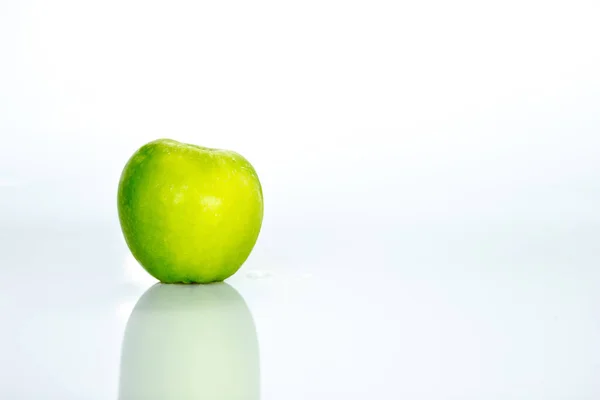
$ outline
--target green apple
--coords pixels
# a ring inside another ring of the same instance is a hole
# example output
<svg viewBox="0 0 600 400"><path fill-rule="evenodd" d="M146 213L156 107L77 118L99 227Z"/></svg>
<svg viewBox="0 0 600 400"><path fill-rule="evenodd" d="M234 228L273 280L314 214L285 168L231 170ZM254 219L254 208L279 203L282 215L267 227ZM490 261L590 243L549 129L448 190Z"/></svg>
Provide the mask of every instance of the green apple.
<svg viewBox="0 0 600 400"><path fill-rule="evenodd" d="M134 153L123 170L118 189L118 209L121 226L127 245L138 262L153 276L164 283L207 283L224 280L235 273L245 261L254 247L260 231L263 215L263 197L261 185L255 169L244 157L232 151L213 149L166 139L160 139L146 144Z"/></svg>
<svg viewBox="0 0 600 400"><path fill-rule="evenodd" d="M237 291L225 283L217 283L210 285L172 285L156 284L147 291L137 303L128 320L122 346L119 385L119 400L195 400L200 399L239 400L260 400L260 386L259 349L255 325L251 314L244 300Z"/></svg>

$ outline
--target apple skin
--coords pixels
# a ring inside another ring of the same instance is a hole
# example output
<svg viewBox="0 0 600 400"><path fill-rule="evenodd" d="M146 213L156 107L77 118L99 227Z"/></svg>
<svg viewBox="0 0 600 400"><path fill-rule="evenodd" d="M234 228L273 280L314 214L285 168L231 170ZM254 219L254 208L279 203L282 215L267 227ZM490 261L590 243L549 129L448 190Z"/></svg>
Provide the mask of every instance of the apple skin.
<svg viewBox="0 0 600 400"><path fill-rule="evenodd" d="M258 340L255 325L250 311L241 295L227 283L216 283L209 285L174 285L156 284L145 292L137 303L128 320L122 345L119 384L119 400L185 400L208 399L231 400L260 400L260 365Z"/></svg>
<svg viewBox="0 0 600 400"><path fill-rule="evenodd" d="M253 249L261 228L263 216L263 197L261 184L254 168L244 157L232 151L207 148L166 139L159 139L146 144L136 151L124 167L118 189L118 210L121 227L128 246L136 260L154 277L164 283L207 283L221 281L233 275L245 261Z"/></svg>

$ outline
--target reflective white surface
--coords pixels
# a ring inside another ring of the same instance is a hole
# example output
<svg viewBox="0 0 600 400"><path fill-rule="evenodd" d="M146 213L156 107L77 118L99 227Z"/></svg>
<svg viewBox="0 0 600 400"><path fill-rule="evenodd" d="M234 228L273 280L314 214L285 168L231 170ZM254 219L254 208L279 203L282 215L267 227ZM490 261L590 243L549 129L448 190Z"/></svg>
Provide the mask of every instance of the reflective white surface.
<svg viewBox="0 0 600 400"><path fill-rule="evenodd" d="M347 233L320 239L329 242L322 251L311 250L295 256L296 263L270 265L259 251L229 282L230 287L155 287L129 257L116 230L45 236L22 233L3 238L2 254L1 311L4 323L1 331L3 384L0 389L3 398L68 398L110 399L128 399L165 399L176 398L257 399L289 399L344 397L352 399L379 397L490 399L594 399L600 392L600 324L598 317L600 275L596 228L591 224L563 224L558 227L519 226L500 232L468 232L455 225L450 233L413 228L373 229L369 235L357 238Z"/></svg>
<svg viewBox="0 0 600 400"><path fill-rule="evenodd" d="M262 400L351 399L594 400L600 398L600 73L600 4L596 1L371 1L176 1L0 0L0 399L174 400L190 398ZM259 240L246 265L221 288L152 288L155 283L132 259L122 239L116 215L116 184L126 160L143 143L161 137L238 151L255 165L265 192L265 219Z"/></svg>

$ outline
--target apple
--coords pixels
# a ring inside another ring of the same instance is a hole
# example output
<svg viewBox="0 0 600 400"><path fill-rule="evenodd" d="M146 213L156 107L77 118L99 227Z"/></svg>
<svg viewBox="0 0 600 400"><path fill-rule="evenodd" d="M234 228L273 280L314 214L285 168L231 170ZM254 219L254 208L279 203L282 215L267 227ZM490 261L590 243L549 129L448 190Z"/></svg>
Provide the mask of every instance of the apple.
<svg viewBox="0 0 600 400"><path fill-rule="evenodd" d="M119 383L119 400L190 400L195 399L244 400L260 400L260 386L259 349L255 325L251 314L244 300L237 291L225 283L217 283L209 285L174 285L156 284L144 293L133 309L126 326L122 347Z"/></svg>
<svg viewBox="0 0 600 400"><path fill-rule="evenodd" d="M121 227L127 244L133 255L146 271L163 283L207 283L221 281L233 275L245 261L253 249L261 228L263 216L263 197L261 184L254 168L242 155L232 151L208 148L167 139L159 139L146 144L134 153L125 166L121 176L118 191L118 210Z"/></svg>

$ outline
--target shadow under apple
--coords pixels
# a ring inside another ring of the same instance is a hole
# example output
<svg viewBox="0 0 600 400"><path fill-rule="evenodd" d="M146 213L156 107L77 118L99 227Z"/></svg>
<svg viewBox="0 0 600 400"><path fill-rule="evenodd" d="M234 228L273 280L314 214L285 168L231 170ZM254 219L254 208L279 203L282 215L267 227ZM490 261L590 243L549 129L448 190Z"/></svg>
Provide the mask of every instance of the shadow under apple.
<svg viewBox="0 0 600 400"><path fill-rule="evenodd" d="M255 326L250 312L244 300L238 292L226 283L217 283L208 285L170 285L158 284L150 288L138 301L127 323L122 349L119 391L119 400L185 400L189 399L224 400L258 400L260 396L259 353Z"/></svg>

